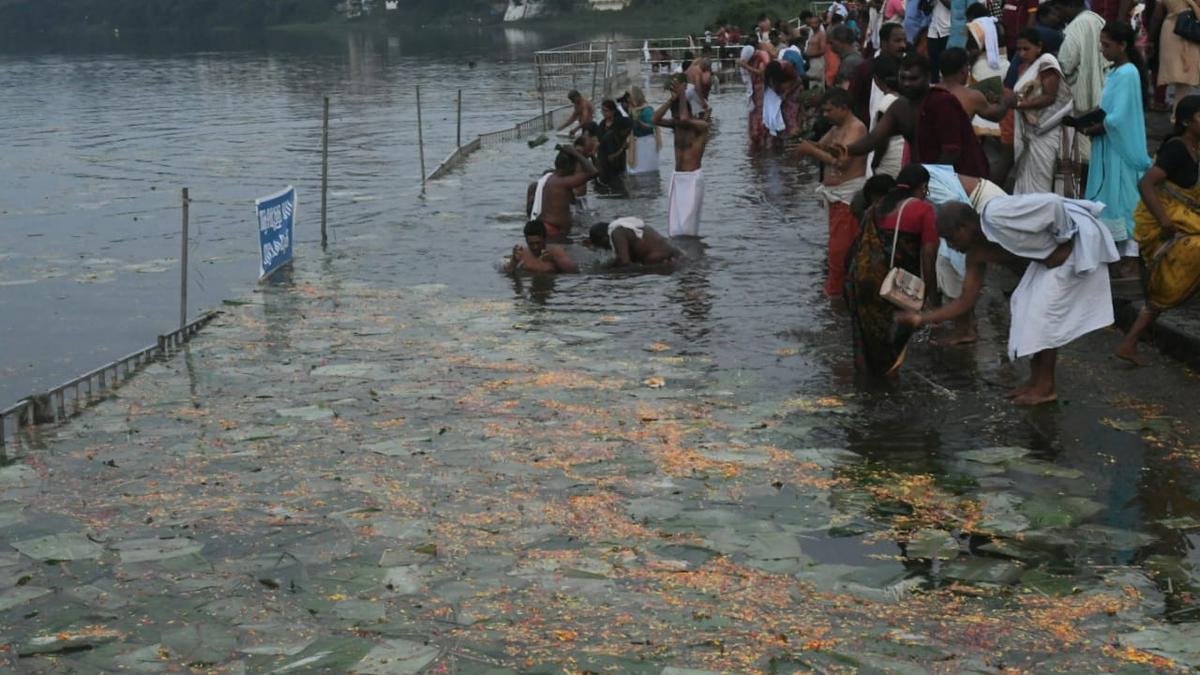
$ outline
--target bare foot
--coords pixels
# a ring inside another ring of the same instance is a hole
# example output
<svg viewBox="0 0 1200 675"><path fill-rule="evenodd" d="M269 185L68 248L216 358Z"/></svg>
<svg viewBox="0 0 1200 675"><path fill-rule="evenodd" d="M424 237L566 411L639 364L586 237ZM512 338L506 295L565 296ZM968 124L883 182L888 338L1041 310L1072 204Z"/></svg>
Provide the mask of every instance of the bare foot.
<svg viewBox="0 0 1200 675"><path fill-rule="evenodd" d="M1033 387L1030 383L1027 382L1011 390L1006 394L1006 398L1013 399L1026 395Z"/></svg>
<svg viewBox="0 0 1200 675"><path fill-rule="evenodd" d="M1137 367L1145 367L1151 365L1150 361L1137 354L1134 348L1128 348L1121 346L1115 350L1114 354L1120 359L1132 364Z"/></svg>
<svg viewBox="0 0 1200 675"><path fill-rule="evenodd" d="M1035 406L1056 401L1057 397L1056 393L1052 391L1039 390L1035 388L1031 388L1024 393L1013 398L1012 401L1015 405L1026 406Z"/></svg>
<svg viewBox="0 0 1200 675"><path fill-rule="evenodd" d="M957 332L931 340L931 344L938 347L946 347L959 345L972 344L978 341L978 335L976 331L972 329L967 331Z"/></svg>

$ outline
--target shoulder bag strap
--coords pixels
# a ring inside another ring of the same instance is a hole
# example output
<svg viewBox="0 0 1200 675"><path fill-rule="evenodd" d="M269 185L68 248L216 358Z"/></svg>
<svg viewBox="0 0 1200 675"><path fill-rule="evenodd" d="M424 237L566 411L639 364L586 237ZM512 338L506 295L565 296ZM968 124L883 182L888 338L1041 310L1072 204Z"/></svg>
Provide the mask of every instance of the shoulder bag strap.
<svg viewBox="0 0 1200 675"><path fill-rule="evenodd" d="M901 202L894 229L893 244L889 264L889 269L894 268L894 262L896 255L896 251L898 243L898 238L900 230L904 209L912 198L907 198Z"/></svg>

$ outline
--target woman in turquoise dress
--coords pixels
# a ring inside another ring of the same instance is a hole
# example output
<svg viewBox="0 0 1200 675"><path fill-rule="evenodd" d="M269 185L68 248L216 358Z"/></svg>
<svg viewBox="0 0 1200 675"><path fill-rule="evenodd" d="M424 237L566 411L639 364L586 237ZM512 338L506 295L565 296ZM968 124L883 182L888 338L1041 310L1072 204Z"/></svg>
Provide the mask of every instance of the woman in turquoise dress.
<svg viewBox="0 0 1200 675"><path fill-rule="evenodd" d="M1139 58L1134 45L1135 33L1128 25L1120 22L1111 22L1101 31L1101 49L1103 56L1114 64L1106 76L1100 106L1105 115L1103 122L1081 130L1093 138L1092 155L1085 194L1087 199L1103 203L1105 207L1099 219L1109 228L1123 257L1134 258L1138 255L1137 244L1133 237L1134 223L1133 215L1139 201L1138 183L1152 163L1148 154L1143 105L1143 87Z"/></svg>

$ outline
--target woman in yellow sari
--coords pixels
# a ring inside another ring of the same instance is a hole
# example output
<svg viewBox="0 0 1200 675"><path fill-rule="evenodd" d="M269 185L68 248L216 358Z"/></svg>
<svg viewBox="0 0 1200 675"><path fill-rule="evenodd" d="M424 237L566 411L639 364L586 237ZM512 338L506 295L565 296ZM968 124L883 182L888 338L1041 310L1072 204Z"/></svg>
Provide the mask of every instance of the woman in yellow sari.
<svg viewBox="0 0 1200 675"><path fill-rule="evenodd" d="M1145 306L1116 352L1117 356L1138 365L1147 365L1135 350L1140 334L1152 325L1162 311L1178 306L1191 298L1200 287L1200 95L1191 95L1181 100L1177 108L1174 134L1164 141L1153 165L1140 181L1139 188L1142 198L1134 213L1134 236L1145 264L1143 278L1146 294Z"/></svg>

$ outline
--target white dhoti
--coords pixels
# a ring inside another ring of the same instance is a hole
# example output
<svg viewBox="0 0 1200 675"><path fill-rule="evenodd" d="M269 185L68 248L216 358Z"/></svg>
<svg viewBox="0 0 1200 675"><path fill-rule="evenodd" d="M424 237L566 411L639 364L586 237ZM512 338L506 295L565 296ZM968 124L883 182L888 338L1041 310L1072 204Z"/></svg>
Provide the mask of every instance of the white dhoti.
<svg viewBox="0 0 1200 675"><path fill-rule="evenodd" d="M637 174L658 173L659 166L658 150L655 135L651 134L634 138L634 144L633 161L627 166L627 173L632 175Z"/></svg>
<svg viewBox="0 0 1200 675"><path fill-rule="evenodd" d="M548 172L537 181L537 183L529 217L534 220L539 219L541 215L544 190L547 183L554 173Z"/></svg>
<svg viewBox="0 0 1200 675"><path fill-rule="evenodd" d="M1073 241L1073 251L1064 264L1052 269L1039 262L1030 263L1011 299L1011 323L1008 348L1010 358L1018 358L1061 347L1085 334L1112 324L1114 319L1110 284L1107 264L1120 259L1111 234L1097 218L1104 206L1094 202L1066 199L1050 194L1034 194L993 199L983 211L981 218L983 232L987 239L1020 257L1035 260L1047 258L1060 243Z"/></svg>
<svg viewBox="0 0 1200 675"><path fill-rule="evenodd" d="M766 87L764 92L762 118L762 121L769 134L773 137L778 136L781 132L785 131L786 125L782 112L782 99L772 88Z"/></svg>
<svg viewBox="0 0 1200 675"><path fill-rule="evenodd" d="M702 170L686 172L675 171L672 175L668 200L668 236L698 236L704 192L704 182Z"/></svg>

